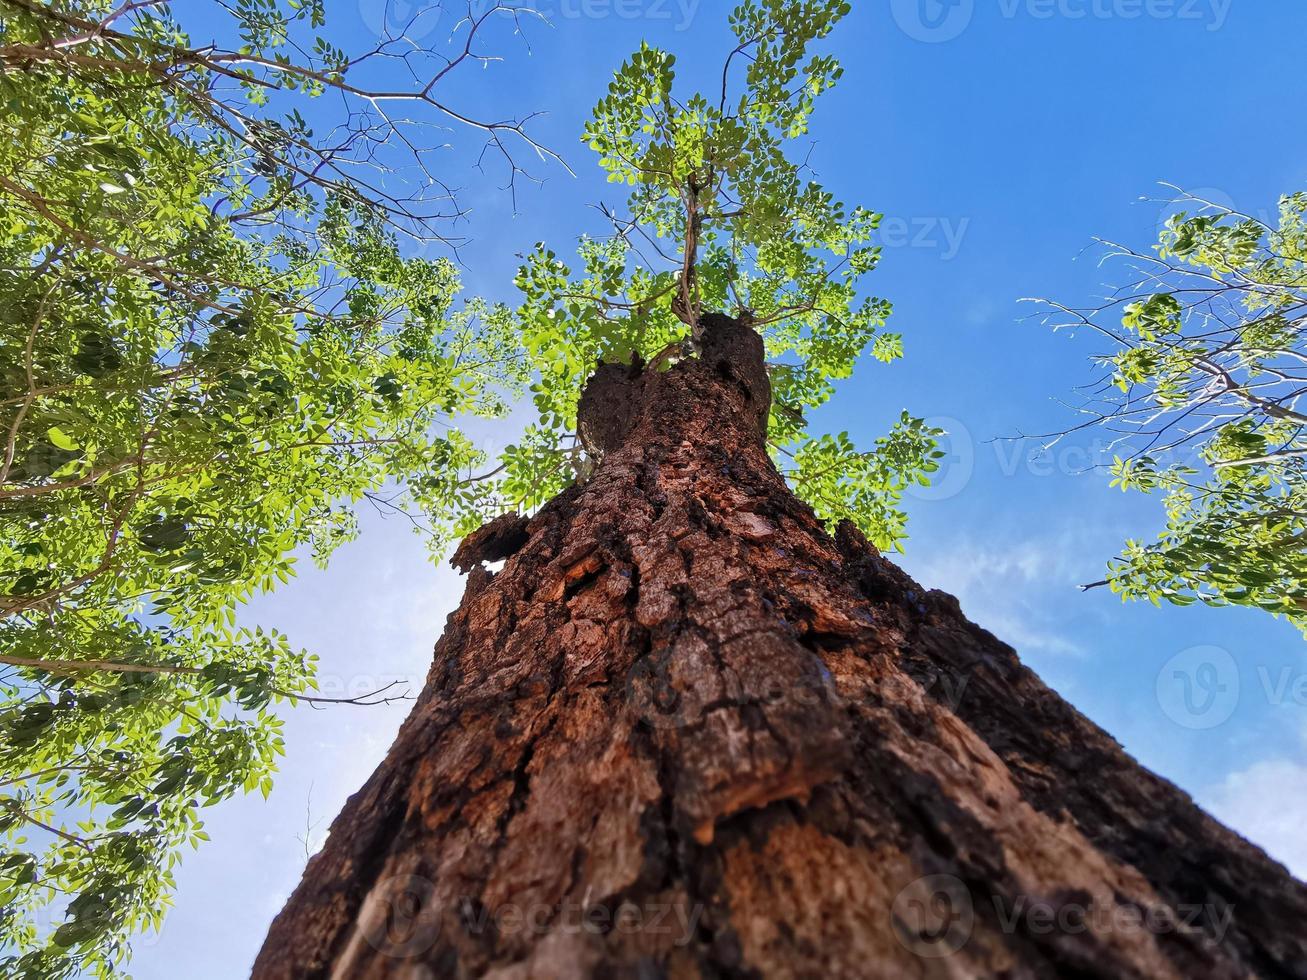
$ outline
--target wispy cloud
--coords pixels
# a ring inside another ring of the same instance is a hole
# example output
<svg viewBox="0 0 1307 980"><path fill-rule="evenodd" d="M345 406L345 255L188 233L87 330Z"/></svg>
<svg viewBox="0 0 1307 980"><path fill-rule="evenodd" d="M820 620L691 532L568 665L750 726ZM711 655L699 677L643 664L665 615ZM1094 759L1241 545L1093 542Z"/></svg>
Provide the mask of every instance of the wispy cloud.
<svg viewBox="0 0 1307 980"><path fill-rule="evenodd" d="M1199 802L1215 817L1233 828L1287 866L1296 877L1307 880L1307 839L1302 830L1303 815L1307 812L1307 764L1287 758L1273 758L1258 762L1244 770L1232 773L1199 795Z"/></svg>
<svg viewBox="0 0 1307 980"><path fill-rule="evenodd" d="M1023 610L1024 621L1017 616L972 605L964 604L964 608L971 618L1018 650L1037 651L1061 657L1083 657L1088 652L1083 645L1063 635L1054 628L1041 628L1031 622L1038 615L1027 608ZM1028 603L1021 604L1028 607Z"/></svg>
<svg viewBox="0 0 1307 980"><path fill-rule="evenodd" d="M936 547L920 562L910 555L903 565L926 587L942 589L958 597L967 616L1020 650L1062 657L1079 657L1088 651L1045 610L1061 604L1048 601L1054 591L1068 594L1085 580L1086 571L1098 557L1086 536L1070 530L1046 536L986 543L971 539L951 543L945 548Z"/></svg>

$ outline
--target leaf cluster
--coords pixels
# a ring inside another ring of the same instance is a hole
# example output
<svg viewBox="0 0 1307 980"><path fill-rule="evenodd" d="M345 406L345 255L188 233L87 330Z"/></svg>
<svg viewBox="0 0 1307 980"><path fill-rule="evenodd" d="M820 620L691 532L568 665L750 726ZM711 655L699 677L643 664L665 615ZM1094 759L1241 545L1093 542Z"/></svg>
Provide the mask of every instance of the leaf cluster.
<svg viewBox="0 0 1307 980"><path fill-rule="evenodd" d="M1096 359L1104 371L1083 409L1090 425L1112 433L1118 450L1112 470L1114 487L1161 496L1166 525L1155 541L1131 540L1110 567L1108 585L1126 597L1178 604L1244 605L1283 615L1307 630L1307 552L1303 551L1307 507L1307 414L1299 407L1307 385L1307 193L1283 197L1275 221L1266 221L1188 197L1185 210L1170 217L1150 255L1114 246L1114 255L1131 263L1139 274L1105 308L1073 312L1075 325L1088 326L1110 342L1111 349ZM1119 325L1104 321L1110 312L1119 314Z"/></svg>
<svg viewBox="0 0 1307 980"><path fill-rule="evenodd" d="M723 64L720 97L678 95L675 56L645 44L619 68L582 136L612 183L628 189L623 209L600 208L611 225L611 235L583 238L570 265L543 242L529 255L515 280L524 300L514 314L536 378L531 390L540 419L524 446L512 448L504 463L524 506L539 504L583 467L574 433L579 390L597 362L629 362L633 354L659 365L690 352L702 311L731 312L748 320L764 336L774 396L769 432L771 446L797 491L829 516L852 519L882 548L896 547L904 536L905 518L897 506L903 487L924 478L936 464L935 433L908 417L868 455L846 449L848 436L812 438L804 413L825 404L867 350L885 364L903 356L902 337L883 330L891 304L864 291L865 278L879 263L880 249L871 242L882 216L861 207L846 207L813 179L792 145L806 135L816 100L837 82L843 70L832 56L813 50L851 9L845 0L744 0L729 15L737 44ZM521 479L519 465L528 464L533 479Z"/></svg>
<svg viewBox="0 0 1307 980"><path fill-rule="evenodd" d="M357 115L351 127L317 137L295 102L350 85L347 58L320 37L321 1L240 0L228 8L237 45L195 45L164 4L17 0L0 6L0 725L0 972L21 978L117 974L126 958L128 936L162 921L181 848L204 841L200 812L237 791L269 791L282 743L276 707L313 697L315 660L281 636L239 626L240 605L290 579L301 554L322 562L357 533L357 508L370 505L415 521L437 553L495 506L473 478L485 459L458 425L467 417L500 415L527 379L508 312L480 302L456 306L459 279L451 262L402 249L401 231L419 229L423 204L380 194L357 169L394 131Z"/></svg>

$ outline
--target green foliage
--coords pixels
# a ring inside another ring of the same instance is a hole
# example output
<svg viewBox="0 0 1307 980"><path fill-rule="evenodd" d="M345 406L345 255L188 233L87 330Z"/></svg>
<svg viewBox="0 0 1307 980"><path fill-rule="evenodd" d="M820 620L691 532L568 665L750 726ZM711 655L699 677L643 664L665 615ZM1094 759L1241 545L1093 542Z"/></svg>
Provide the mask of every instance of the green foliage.
<svg viewBox="0 0 1307 980"><path fill-rule="evenodd" d="M902 338L882 330L891 305L861 292L862 279L879 263L880 249L869 242L882 217L863 208L842 206L787 154L788 145L806 134L816 98L837 82L842 70L833 58L810 51L851 8L842 0L745 0L729 16L738 44L723 68L721 99L675 95L675 58L645 44L619 69L583 134L611 181L630 189L625 214L610 213L612 236L582 239L572 266L543 243L529 256L516 281L525 298L516 319L538 378L531 391L541 420L524 447L514 447L506 460L514 505L541 504L573 475L580 451L572 438L580 388L598 361L629 361L632 354L660 363L689 350L700 311L733 311L748 318L764 336L774 392L769 438L795 488L827 517L852 519L882 548L896 547L904 536L904 517L896 506L904 486L921 480L936 467L935 433L908 417L869 454L855 453L844 436L812 439L802 413L825 403L868 347L882 363L902 357ZM741 94L730 95L744 64Z"/></svg>
<svg viewBox="0 0 1307 980"><path fill-rule="evenodd" d="M1098 328L1115 349L1099 360L1106 368L1103 391L1118 396L1091 409L1101 425L1124 436L1135 451L1115 459L1113 486L1162 496L1167 526L1155 542L1129 541L1122 556L1110 566L1109 584L1123 596L1182 604L1244 605L1283 615L1307 631L1307 552L1303 551L1307 517L1307 416L1298 407L1307 385L1307 193L1282 198L1276 225L1208 205L1170 218L1153 256L1132 256L1146 262L1147 277L1131 286L1122 300L1121 329Z"/></svg>
<svg viewBox="0 0 1307 980"><path fill-rule="evenodd" d="M906 515L897 507L905 490L912 485L929 486L930 475L938 470L937 432L905 412L889 434L877 440L871 452L857 452L847 434L806 439L794 455L791 479L796 493L812 505L820 517L833 523L847 518L858 524L872 540L897 542L906 537Z"/></svg>
<svg viewBox="0 0 1307 980"><path fill-rule="evenodd" d="M274 705L313 696L313 660L279 636L235 627L241 602L288 579L300 549L323 561L355 532L353 507L363 500L425 512L436 549L480 522L486 497L470 474L483 458L451 421L469 414L497 414L525 378L508 313L482 304L451 310L459 279L449 261L402 258L394 227L407 213L347 177L344 163L373 151L352 132L344 145L321 141L285 98L316 95L340 81L344 56L320 42L307 61L292 60L290 38L321 25L321 3L243 0L232 9L241 49L193 48L165 7L149 4L96 29L112 8L107 0L6 4L0 13L0 543L0 975L36 978L116 973L132 931L160 924L181 846L203 841L200 810L238 791L269 790L281 742Z"/></svg>

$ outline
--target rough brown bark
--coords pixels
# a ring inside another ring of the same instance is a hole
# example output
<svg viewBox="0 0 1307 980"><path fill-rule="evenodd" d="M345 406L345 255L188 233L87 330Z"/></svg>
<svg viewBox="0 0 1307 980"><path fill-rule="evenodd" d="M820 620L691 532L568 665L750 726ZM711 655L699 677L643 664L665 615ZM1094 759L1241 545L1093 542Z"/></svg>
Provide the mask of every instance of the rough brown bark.
<svg viewBox="0 0 1307 980"><path fill-rule="evenodd" d="M385 762L345 809L271 932L253 971L261 978L338 977L1307 977L1307 889L1261 852L1205 815L1177 788L1146 771L1019 663L1014 651L965 619L951 596L923 591L846 524L832 537L784 485L763 446L766 382L756 335L717 317L704 330L703 356L661 373L626 367L599 374L583 404L582 430L605 457L591 481L560 496L523 527L508 520L487 537L487 558L520 545L497 575L480 567L475 541L460 557L473 567L463 605L449 620L425 688Z"/></svg>

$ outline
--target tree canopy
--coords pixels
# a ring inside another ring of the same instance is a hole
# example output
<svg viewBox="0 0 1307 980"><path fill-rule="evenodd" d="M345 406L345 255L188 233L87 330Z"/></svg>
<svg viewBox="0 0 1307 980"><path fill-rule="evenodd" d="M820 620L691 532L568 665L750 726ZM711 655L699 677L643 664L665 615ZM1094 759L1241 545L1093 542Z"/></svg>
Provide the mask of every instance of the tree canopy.
<svg viewBox="0 0 1307 980"><path fill-rule="evenodd" d="M765 336L774 395L769 434L773 453L799 493L827 520L851 518L884 548L898 546L906 533L900 495L936 469L935 432L907 413L871 450L858 451L846 433L812 436L804 413L825 403L867 349L886 364L902 356L902 338L883 329L891 306L861 289L880 257L871 239L881 216L836 202L794 157L817 100L841 75L836 60L812 51L850 7L834 0L744 0L730 16L737 44L722 65L720 94L678 97L673 56L645 45L618 72L583 135L610 179L630 192L622 212L603 209L612 233L581 240L575 272L541 244L520 269L516 309L476 299L457 306L458 276L449 259L414 258L410 240L442 243L459 206L396 106L416 107L470 129L516 178L515 152L545 153L517 122L482 122L439 100L436 85L462 65L481 61L475 39L490 18L524 13L509 2L476 6L449 58L411 44L400 30L363 55L340 51L323 35L323 0L247 0L214 6L233 38L198 45L166 4L149 0L0 0L0 332L0 526L0 972L35 977L117 973L134 931L161 923L181 847L204 840L200 811L240 790L269 789L281 743L276 705L313 699L314 660L281 636L238 626L243 601L286 580L302 552L322 562L356 533L356 508L366 502L414 520L436 553L492 516L536 507L594 465L575 436L578 393L597 362L641 357L655 367L692 355L701 311L734 311ZM468 415L497 415L528 389L540 417L498 461L484 458L458 426ZM373 59L402 59L421 82L409 92L368 87ZM321 108L323 94L347 106L342 120ZM380 175L410 174L404 192Z"/></svg>
<svg viewBox="0 0 1307 980"><path fill-rule="evenodd" d="M720 68L720 91L682 95L676 88L676 57L645 44L624 63L594 111L583 138L611 182L629 190L623 209L600 206L611 232L581 239L571 266L546 244L537 245L516 278L524 299L514 316L535 375L531 389L539 420L504 457L505 477L498 489L507 505L531 507L547 500L591 464L575 436L579 389L598 361L629 362L633 355L656 367L692 352L701 311L735 312L761 332L765 338L774 396L768 433L773 453L795 489L826 520L852 519L881 548L897 547L906 534L900 496L913 483L925 484L938 465L937 433L908 413L869 451L857 451L847 433L811 435L804 412L824 404L867 349L882 363L902 356L902 337L883 328L892 306L862 292L865 277L879 264L880 248L870 243L882 216L863 207L845 207L818 183L791 150L806 135L817 98L837 82L842 68L832 56L811 51L851 8L841 0L745 0L729 16L737 43Z"/></svg>
<svg viewBox="0 0 1307 980"><path fill-rule="evenodd" d="M481 520L467 501L480 455L457 425L462 416L499 414L526 378L506 312L481 303L454 309L459 276L449 259L407 258L403 240L437 241L458 209L392 102L459 119L511 162L515 143L534 148L518 123L481 123L436 100L434 84L475 56L475 36L500 5L465 23L453 57L428 53L428 82L410 92L376 93L365 86L371 60L393 56L398 36L365 54L346 55L322 37L323 0L249 0L211 7L233 42L197 45L165 4L143 0L5 0L0 5L0 558L0 974L36 977L115 973L130 932L161 921L180 845L204 840L200 810L240 790L268 790L281 742L274 704L313 698L313 660L282 636L236 626L240 603L288 578L301 551L322 562L354 534L356 505L409 511L430 531L435 551ZM307 100L326 93L343 100L347 117L312 124ZM411 193L378 177L407 151Z"/></svg>
<svg viewBox="0 0 1307 980"><path fill-rule="evenodd" d="M1299 407L1307 388L1307 196L1297 192L1280 200L1277 220L1267 221L1188 197L1185 210L1169 218L1151 254L1110 245L1111 254L1136 272L1107 305L1092 309L1057 308L1059 324L1091 328L1110 345L1096 360L1103 372L1080 410L1086 420L1077 428L1109 431L1118 450L1112 470L1114 487L1161 496L1166 525L1155 541L1131 540L1110 568L1106 583L1123 596L1177 604L1244 605L1283 615L1307 630L1307 551L1303 550L1307 515L1307 414Z"/></svg>

